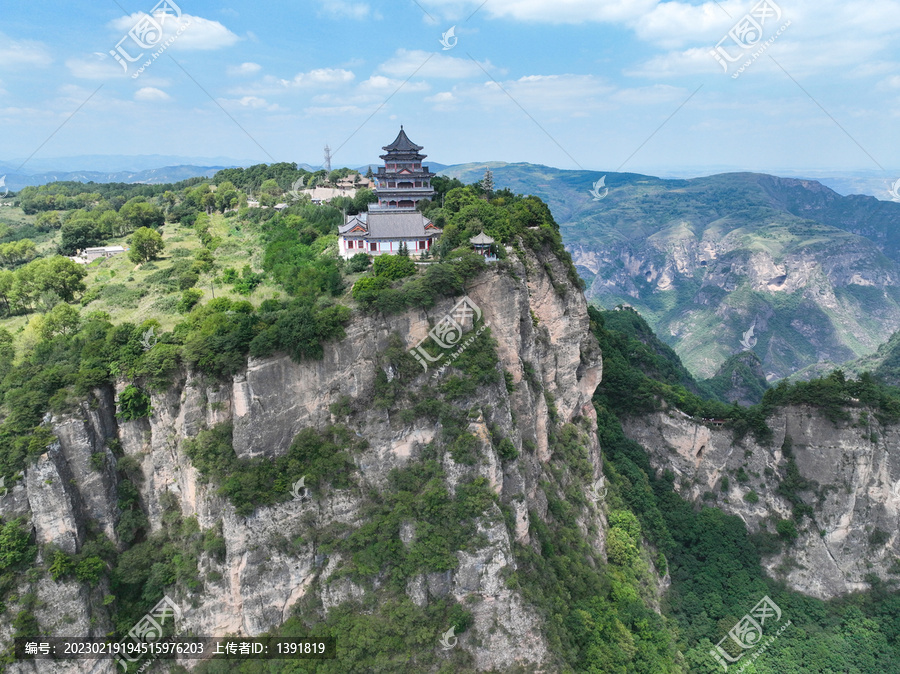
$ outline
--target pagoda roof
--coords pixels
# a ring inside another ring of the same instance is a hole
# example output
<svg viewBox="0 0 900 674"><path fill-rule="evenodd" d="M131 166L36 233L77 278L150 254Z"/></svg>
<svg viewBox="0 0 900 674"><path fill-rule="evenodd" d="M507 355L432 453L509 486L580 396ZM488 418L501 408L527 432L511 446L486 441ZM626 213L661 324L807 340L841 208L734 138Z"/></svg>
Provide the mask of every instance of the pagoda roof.
<svg viewBox="0 0 900 674"><path fill-rule="evenodd" d="M475 244L479 244L484 245L488 244L492 244L496 241L492 237L488 236L481 232L480 234L475 236L470 239L470 243Z"/></svg>
<svg viewBox="0 0 900 674"><path fill-rule="evenodd" d="M420 213L415 211L393 211L365 212L347 217L344 225L339 228L339 234L361 235L368 239L390 239L423 237L442 230L433 224L431 220Z"/></svg>
<svg viewBox="0 0 900 674"><path fill-rule="evenodd" d="M389 153L416 154L424 148L421 146L417 145L410 140L401 126L401 129L396 139L389 146L383 146L383 150Z"/></svg>

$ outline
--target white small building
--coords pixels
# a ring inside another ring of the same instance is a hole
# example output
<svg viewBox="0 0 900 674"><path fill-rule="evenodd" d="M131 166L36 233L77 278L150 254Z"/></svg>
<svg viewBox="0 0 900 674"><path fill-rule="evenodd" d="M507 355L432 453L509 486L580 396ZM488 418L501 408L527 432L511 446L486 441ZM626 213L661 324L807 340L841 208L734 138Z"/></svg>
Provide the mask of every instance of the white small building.
<svg viewBox="0 0 900 674"><path fill-rule="evenodd" d="M395 254L400 250L401 244L405 244L410 256L417 257L431 249L443 231L418 211L385 211L364 212L346 217L345 224L339 228L339 253L343 258L348 259L358 253L366 253L372 255Z"/></svg>
<svg viewBox="0 0 900 674"><path fill-rule="evenodd" d="M90 263L99 258L109 258L115 255L126 252L126 248L122 246L108 246L104 247L88 248L80 251L78 256L86 260L86 263Z"/></svg>

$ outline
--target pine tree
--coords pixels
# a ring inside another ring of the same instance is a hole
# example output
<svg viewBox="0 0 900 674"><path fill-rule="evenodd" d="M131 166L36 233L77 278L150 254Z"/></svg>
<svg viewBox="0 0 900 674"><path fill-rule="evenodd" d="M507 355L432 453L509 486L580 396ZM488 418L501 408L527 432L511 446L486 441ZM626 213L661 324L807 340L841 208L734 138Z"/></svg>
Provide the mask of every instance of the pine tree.
<svg viewBox="0 0 900 674"><path fill-rule="evenodd" d="M409 253L407 245L405 242L401 242L398 250L397 255L405 257L409 257Z"/></svg>
<svg viewBox="0 0 900 674"><path fill-rule="evenodd" d="M494 185L493 174L489 168L485 170L484 177L481 182L482 189L484 190L487 199L490 199L494 190Z"/></svg>

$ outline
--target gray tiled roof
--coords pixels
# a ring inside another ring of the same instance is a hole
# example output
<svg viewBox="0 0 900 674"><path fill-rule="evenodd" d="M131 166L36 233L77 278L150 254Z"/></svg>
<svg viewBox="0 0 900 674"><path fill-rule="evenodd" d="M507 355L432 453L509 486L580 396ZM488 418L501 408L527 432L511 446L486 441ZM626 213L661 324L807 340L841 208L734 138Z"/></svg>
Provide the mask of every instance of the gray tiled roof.
<svg viewBox="0 0 900 674"><path fill-rule="evenodd" d="M388 152L411 153L416 153L424 148L415 144L410 140L401 126L401 130L394 142L387 146L383 146L383 149Z"/></svg>
<svg viewBox="0 0 900 674"><path fill-rule="evenodd" d="M475 244L492 244L495 240L481 232L480 234L475 236L470 239L470 243Z"/></svg>
<svg viewBox="0 0 900 674"><path fill-rule="evenodd" d="M339 233L344 234L349 231L354 227L359 224L366 226L367 213L365 212L355 215L346 216L346 220L345 224L339 227Z"/></svg>
<svg viewBox="0 0 900 674"><path fill-rule="evenodd" d="M432 222L420 213L408 211L404 212L378 211L370 213L348 216L346 224L339 229L341 234L346 233L355 226L360 223L367 227L368 231L366 238L383 239L413 238L426 236L425 227ZM429 234L440 233L440 229L432 229Z"/></svg>

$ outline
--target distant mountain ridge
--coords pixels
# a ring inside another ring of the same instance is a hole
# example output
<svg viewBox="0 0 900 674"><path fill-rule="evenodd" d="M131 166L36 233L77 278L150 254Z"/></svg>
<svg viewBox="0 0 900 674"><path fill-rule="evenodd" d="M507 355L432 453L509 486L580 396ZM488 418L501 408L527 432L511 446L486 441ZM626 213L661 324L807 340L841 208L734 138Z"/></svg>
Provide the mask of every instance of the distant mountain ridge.
<svg viewBox="0 0 900 674"><path fill-rule="evenodd" d="M62 181L109 183L115 182L130 183L161 184L178 182L193 177L213 177L217 171L227 168L246 167L264 162L259 161L230 159L225 157L208 158L182 157L163 155L129 156L121 155L87 155L52 159L32 159L23 164L24 160L0 161L0 176L4 177L5 187L14 192L24 187ZM323 168L305 163L297 163L298 168L314 172ZM357 166L356 170L364 174L370 166L375 168L379 162ZM436 172L446 168L445 164L430 162L429 167ZM334 164L335 169L344 165L339 162Z"/></svg>
<svg viewBox="0 0 900 674"><path fill-rule="evenodd" d="M668 180L636 174L569 171L527 164L491 165L496 187L535 194L547 201L563 233L564 241L588 287L587 296L605 308L628 302L640 312L660 338L673 347L695 378L711 378L729 357L742 351L742 335L753 325L758 342L753 346L769 382L783 378L817 363L840 363L872 353L900 327L900 204L859 195L844 197L815 181L748 173L733 173L686 180ZM481 178L485 164L472 164L443 171L466 182ZM595 200L589 190L603 176L607 193Z"/></svg>
<svg viewBox="0 0 900 674"><path fill-rule="evenodd" d="M221 169L230 167L171 166L159 168L136 171L103 172L86 171L43 173L33 175L7 174L5 178L6 187L13 191L19 190L27 186L35 186L53 182L67 181L105 183L119 182L124 183L162 184L178 182L193 177L212 177Z"/></svg>
<svg viewBox="0 0 900 674"><path fill-rule="evenodd" d="M759 342L754 347L769 382L870 355L900 327L900 204L859 195L843 196L816 181L751 173L731 173L691 179L665 179L633 173L571 171L524 163L485 162L451 166L428 162L434 171L474 183L491 167L497 187L539 196L549 204L582 277L588 282L587 296L603 306L630 303L644 316L656 333L675 350L698 381L712 377L729 357L742 351L741 336L753 326ZM210 177L226 166L184 164L138 170L46 172L33 175L6 174L5 187L10 189L62 180L162 184L199 176ZM130 158L96 156L83 159L89 162L125 162ZM138 164L162 157L131 157ZM33 160L31 169L53 160ZM11 165L0 161L0 176Z"/></svg>

